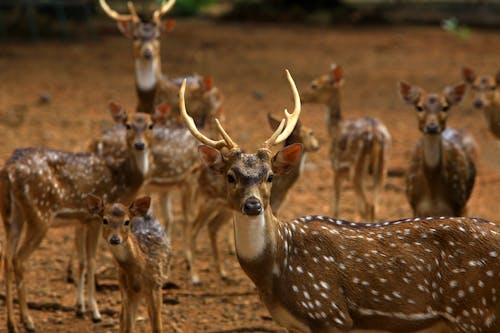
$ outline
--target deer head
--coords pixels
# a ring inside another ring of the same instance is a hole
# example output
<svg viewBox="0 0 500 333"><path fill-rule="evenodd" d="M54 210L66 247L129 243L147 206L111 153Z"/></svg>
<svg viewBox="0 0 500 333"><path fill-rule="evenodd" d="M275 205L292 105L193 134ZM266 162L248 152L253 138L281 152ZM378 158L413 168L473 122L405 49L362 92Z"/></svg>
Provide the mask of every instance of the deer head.
<svg viewBox="0 0 500 333"><path fill-rule="evenodd" d="M343 71L342 67L338 65L332 64L330 72L317 78L313 80L307 88L301 93L300 97L303 103L315 103L328 104L330 101L334 92L339 90L340 87L344 84Z"/></svg>
<svg viewBox="0 0 500 333"><path fill-rule="evenodd" d="M88 194L87 199L87 206L89 213L93 216L98 217L102 225L102 235L106 242L111 245L119 245L127 242L129 236L131 224L134 218L141 217L147 214L150 206L151 198L146 196L138 198L131 203L128 209L122 203L105 204L102 198L99 197L92 194Z"/></svg>
<svg viewBox="0 0 500 333"><path fill-rule="evenodd" d="M218 119L214 120L223 139L217 141L208 138L197 129L193 120L187 113L184 98L186 84L184 80L180 90L180 109L182 118L191 132L203 145L199 147L200 159L207 168L215 173L225 175L228 202L231 208L251 216L260 215L269 205L270 192L273 175L284 173L294 166L300 159L304 147L300 144L293 145L284 148L273 156L270 150L272 146L285 141L295 127L300 114L300 98L294 82L291 76L287 70L287 77L294 96L295 108L291 114L285 109L285 117L270 138L266 140L258 151L252 154L244 153L223 128ZM228 150L223 152L224 147Z"/></svg>
<svg viewBox="0 0 500 333"><path fill-rule="evenodd" d="M415 107L417 114L420 131L425 134L441 134L445 129L450 107L459 103L462 99L465 93L466 87L465 83L461 83L451 87L447 87L444 89L442 94L428 94L420 88L405 82L399 82L399 91L401 96L405 102Z"/></svg>
<svg viewBox="0 0 500 333"><path fill-rule="evenodd" d="M287 146L296 143L301 143L304 148L304 152L314 152L320 149L319 143L317 138L316 138L312 129L302 125L299 119L294 129L290 135L285 142L285 146ZM281 120L277 118L270 113L268 113L268 122L272 130L276 130L279 125Z"/></svg>
<svg viewBox="0 0 500 333"><path fill-rule="evenodd" d="M497 92L500 86L500 71L498 71L495 77L491 75L487 75L477 76L475 72L471 69L465 66L462 70L463 77L465 81L470 87L474 93L474 97L473 106L479 109L489 106L494 99L496 90Z"/></svg>

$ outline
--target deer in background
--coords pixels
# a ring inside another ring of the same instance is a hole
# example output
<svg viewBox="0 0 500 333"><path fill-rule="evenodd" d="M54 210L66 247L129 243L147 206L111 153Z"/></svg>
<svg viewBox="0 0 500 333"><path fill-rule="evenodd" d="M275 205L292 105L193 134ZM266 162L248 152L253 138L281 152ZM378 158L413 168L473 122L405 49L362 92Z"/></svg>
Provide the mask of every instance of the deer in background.
<svg viewBox="0 0 500 333"><path fill-rule="evenodd" d="M346 333L353 329L388 330L394 332L409 332L432 327L437 324L444 325L455 333L497 333L500 329L500 305L497 288L500 275L500 227L492 222L474 218L422 218L370 223L354 223L324 216L304 216L291 221L282 221L275 216L270 205L270 196L274 175L284 173L299 162L303 148L298 144L285 147L273 156L269 148L284 141L292 131L300 114L300 99L291 76L287 73L294 94L295 106L293 113L285 112L286 119L256 153L244 153L220 125L221 140L213 140L199 132L183 106L183 87L180 92L181 114L192 133L203 144L199 148L200 158L204 166L226 178L226 201L234 215L234 233L237 257L242 268L258 289L261 299L276 322L291 332L322 333Z"/></svg>
<svg viewBox="0 0 500 333"><path fill-rule="evenodd" d="M474 99L473 106L478 109L483 109L487 124L492 134L500 141L500 71L498 71L495 77L488 75L476 76L475 72L471 69L466 67L462 70L464 79L474 93Z"/></svg>
<svg viewBox="0 0 500 333"><path fill-rule="evenodd" d="M204 167L200 173L198 181L198 194L201 198L197 216L192 224L189 242L186 243L186 259L190 269L191 279L193 284L200 284L200 280L196 263L194 256L197 238L201 229L207 225L211 247L214 259L215 267L224 280L227 276L219 251L217 241L217 236L220 228L230 223L233 214L229 207L227 207L225 181L224 177L214 173ZM273 211L277 213L284 202L291 188L296 182L302 173L306 157L306 153L318 151L319 147L319 143L312 130L297 121L296 125L291 133L285 141L284 145L302 144L304 148L304 152L299 163L286 173L274 177L270 200ZM280 120L268 113L268 119L270 127L275 131L280 124ZM230 234L229 241L229 247L234 250L234 238ZM217 134L212 132L214 136Z"/></svg>
<svg viewBox="0 0 500 333"><path fill-rule="evenodd" d="M301 97L303 103L320 103L326 105L327 127L331 139L330 152L330 157L333 173L333 198L332 203L334 216L339 217L339 205L342 179L347 178L352 179L356 195L359 214L363 219L374 220L376 215L376 208L379 192L383 187L386 174L391 138L385 125L378 120L370 117L344 120L341 112L342 88L344 81L342 68L334 64L330 72L313 80L307 89L302 92ZM371 198L367 197L366 189L370 176L373 181L373 189Z"/></svg>
<svg viewBox="0 0 500 333"><path fill-rule="evenodd" d="M95 298L94 282L95 262L95 255L100 227L90 221L92 217L88 214L85 203L87 193L91 192L101 196L107 200L130 200L139 190L148 171L150 155L149 148L151 122L148 114L135 114L126 123L127 154L121 162L115 165L94 153L73 153L41 148L28 148L15 150L0 172L0 210L6 234L5 254L5 280L6 290L7 324L9 332L18 332L14 317L12 283L16 282L22 322L28 331L34 331L34 324L28 312L26 297L26 282L23 277L27 261L44 238L49 228L67 224L76 220L82 222L78 225L85 236L76 239L79 259L83 262L80 266L76 311L79 316L85 312L84 292L85 272L87 277L87 287L89 303L93 322L99 322L101 318ZM112 103L109 108L113 115L123 111L121 107ZM24 237L20 237L24 228Z"/></svg>
<svg viewBox="0 0 500 333"><path fill-rule="evenodd" d="M475 162L477 158L477 150L475 141L471 136L463 131L445 127L450 108L461 101L465 93L466 87L464 83L445 88L442 94L428 94L419 87L403 82L399 82L399 93L405 102L416 108L419 128L423 135L416 144L406 178L406 194L415 216L463 216L466 212L466 204L471 194L474 184L476 172Z"/></svg>
<svg viewBox="0 0 500 333"><path fill-rule="evenodd" d="M148 212L151 200L148 196L135 199L128 208L121 203L105 204L102 198L89 194L87 198L87 205L90 214L99 218L99 223L102 224L103 236L117 264L119 273L118 278L121 292L120 333L135 333L135 323L138 304L141 299L146 298L152 333L162 333L161 311L162 305L162 286L167 274L171 255L169 241L162 225L152 216Z"/></svg>

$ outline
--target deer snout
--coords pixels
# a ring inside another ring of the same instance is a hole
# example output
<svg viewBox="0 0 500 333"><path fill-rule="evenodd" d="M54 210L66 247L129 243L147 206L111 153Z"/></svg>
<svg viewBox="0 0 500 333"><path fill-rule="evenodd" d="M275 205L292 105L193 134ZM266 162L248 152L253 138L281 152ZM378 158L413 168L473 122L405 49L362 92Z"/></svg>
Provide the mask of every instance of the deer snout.
<svg viewBox="0 0 500 333"><path fill-rule="evenodd" d="M244 214L252 216L256 216L261 214L263 209L262 210L262 205L259 199L253 196L246 199L243 205L242 210Z"/></svg>
<svg viewBox="0 0 500 333"><path fill-rule="evenodd" d="M478 99L474 100L473 104L475 108L482 108L484 105L483 101L481 99Z"/></svg>
<svg viewBox="0 0 500 333"><path fill-rule="evenodd" d="M109 239L109 243L112 245L119 245L121 242L120 238L118 236L114 235Z"/></svg>
<svg viewBox="0 0 500 333"><path fill-rule="evenodd" d="M143 51L143 58L146 60L151 60L153 57L153 53L151 49L148 48Z"/></svg>
<svg viewBox="0 0 500 333"><path fill-rule="evenodd" d="M140 141L134 143L134 148L139 151L143 151L145 149L145 145L144 142Z"/></svg>
<svg viewBox="0 0 500 333"><path fill-rule="evenodd" d="M440 133L440 129L438 125L435 123L429 123L425 128L425 133L428 134L438 134Z"/></svg>

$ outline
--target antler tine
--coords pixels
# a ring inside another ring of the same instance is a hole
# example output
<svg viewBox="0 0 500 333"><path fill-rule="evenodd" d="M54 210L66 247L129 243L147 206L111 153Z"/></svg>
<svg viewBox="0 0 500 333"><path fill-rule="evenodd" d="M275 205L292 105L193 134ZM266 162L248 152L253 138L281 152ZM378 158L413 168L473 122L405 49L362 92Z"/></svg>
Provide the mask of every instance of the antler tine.
<svg viewBox="0 0 500 333"><path fill-rule="evenodd" d="M140 19L137 13L134 3L132 1L128 1L127 4L128 7L132 17L132 20L135 22L139 22L140 20Z"/></svg>
<svg viewBox="0 0 500 333"><path fill-rule="evenodd" d="M291 114L285 109L284 111L285 115L285 119L283 119L278 127L270 138L264 142L264 147L269 148L286 140L290 134L291 134L295 127L299 118L301 110L301 106L300 97L297 89L293 79L289 71L286 69L287 78L289 82L294 98L294 110Z"/></svg>
<svg viewBox="0 0 500 333"><path fill-rule="evenodd" d="M100 5L104 12L110 17L115 20L120 21L129 21L134 19L133 15L126 15L120 14L114 10L109 7L105 0L99 0Z"/></svg>
<svg viewBox="0 0 500 333"><path fill-rule="evenodd" d="M157 20L161 19L161 17L169 11L171 10L171 9L174 5L176 0L170 0L166 3L163 3L160 8L154 11L153 16L154 19Z"/></svg>
<svg viewBox="0 0 500 333"><path fill-rule="evenodd" d="M224 147L228 147L229 149L237 147L236 143L231 139L227 133L222 127L218 119L215 120L218 128L223 138L224 139L218 140L213 140L208 138L198 130L194 121L192 117L188 115L185 104L185 99L186 79L184 79L181 86L179 93L179 102L180 112L183 119L187 127L190 131L194 137L204 144L205 144L217 149L220 149Z"/></svg>

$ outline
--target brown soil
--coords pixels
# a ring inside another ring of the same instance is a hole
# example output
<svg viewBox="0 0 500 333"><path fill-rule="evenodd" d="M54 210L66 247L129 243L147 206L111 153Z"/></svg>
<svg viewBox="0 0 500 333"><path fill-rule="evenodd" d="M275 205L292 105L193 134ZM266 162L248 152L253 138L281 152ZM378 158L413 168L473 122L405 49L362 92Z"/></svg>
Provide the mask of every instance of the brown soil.
<svg viewBox="0 0 500 333"><path fill-rule="evenodd" d="M327 71L332 61L343 65L346 77L344 115L348 118L370 114L382 120L388 127L394 139L390 168L404 171L414 143L419 136L414 113L397 95L396 84L397 80L407 80L433 91L440 91L444 86L461 80L460 67L467 64L481 72L497 72L500 52L500 36L495 32L475 31L469 40L462 40L437 28L410 27L346 29L246 24L223 24L206 21L180 20L174 32L163 39L164 71L174 77L195 72L212 75L225 96L224 108L229 131L236 140L249 149L253 149L269 135L266 119L266 112L280 113L292 104L283 69L290 69L300 89L316 76ZM0 44L0 139L0 158L3 162L16 147L41 145L67 150L81 150L89 139L110 124L106 106L111 98L132 109L136 105L130 41L116 34L107 34L95 42L87 41L70 43L43 41L37 43L13 42ZM203 285L191 287L182 253L181 223L177 223L173 237L174 257L170 279L179 289L166 290L163 317L166 332L273 332L279 330L259 301L254 287L242 272L234 256L225 254L230 280L221 282L214 269L205 233L201 234L198 252ZM103 244L100 248L98 262L101 281L109 287L97 295L103 313L103 323L94 324L88 319L77 319L71 309L75 301L75 286L65 283L65 263L73 247L73 228L52 229L30 261L26 281L29 290L28 299L36 305L53 302L57 309L31 310L39 332L117 332L120 297L111 271L113 264ZM483 116L471 108L471 99L469 95L460 106L452 110L449 125L465 129L473 134L481 147L478 176L469 206L469 214L497 221L500 211L500 148L486 129ZM331 172L327 156L328 143L322 107L305 105L301 118L305 124L314 128L323 145L318 153L310 155L305 172L282 212L285 218L308 214L329 214L331 191ZM378 219L395 219L412 215L404 195L403 177L389 177L382 199ZM348 187L341 202L343 219L357 219L352 191ZM140 311L139 332L150 331L144 306ZM5 332L5 307L3 297L0 301L0 332ZM50 103L39 103L39 97L44 94L50 95ZM100 25L108 31L114 30L108 21Z"/></svg>

